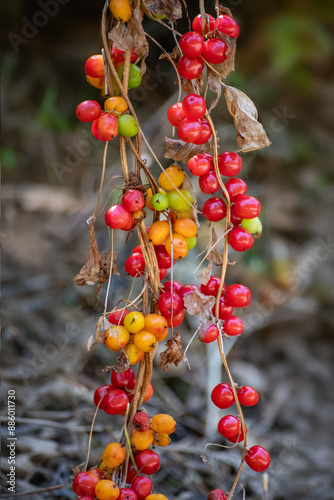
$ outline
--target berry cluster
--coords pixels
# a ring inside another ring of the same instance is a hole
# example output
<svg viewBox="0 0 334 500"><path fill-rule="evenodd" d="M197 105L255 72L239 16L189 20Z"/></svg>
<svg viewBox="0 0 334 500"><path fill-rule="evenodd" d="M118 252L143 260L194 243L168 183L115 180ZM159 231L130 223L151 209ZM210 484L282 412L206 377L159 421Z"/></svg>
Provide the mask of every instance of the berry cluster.
<svg viewBox="0 0 334 500"><path fill-rule="evenodd" d="M160 457L152 448L170 445L170 435L175 431L176 423L171 415L161 414L150 417L141 404L149 400L153 393L151 378L153 358L158 343L167 339L169 330L182 325L186 310L190 314L200 314L190 305L197 300L210 306L201 311L198 339L204 343L217 342L223 361L222 337L239 336L244 330L243 320L233 314L235 309L248 307L251 300L251 291L243 284L225 284L228 247L241 252L250 249L263 230L260 219L261 203L247 193L247 183L238 176L242 169L242 159L236 152L226 151L218 154L216 132L200 86L196 80L206 68L208 72L217 69L231 55L231 48L239 33L239 27L231 15L219 15L216 19L206 13L204 20L199 14L192 22L192 30L180 36L179 45L182 54L178 64L179 75L191 81L192 92L168 109L167 119L176 128L180 146L194 152L183 157L190 174L198 178L199 188L208 198L200 209L205 219L212 225L225 219L225 260L221 277L206 276L201 285L183 284L173 279L162 282L170 269L196 246L198 229L196 200L190 179L177 162L164 169L156 182L141 158L141 132L127 91L140 85L142 78L137 56L130 44L126 54L113 43L111 48L104 43L104 55L95 55L86 60L85 69L88 82L106 92L103 112L98 101L89 100L79 104L76 111L79 121L92 123L92 133L97 139L107 142L120 135L122 172L125 180L121 197L105 213L105 223L112 230L120 229L129 233L128 239L136 228L142 244L134 247L123 268L132 277L144 281L142 310L133 308L138 299L125 308L115 308L102 316L105 327L97 340L119 356L116 368L112 370L110 383L97 388L94 394L94 405L109 415L122 415L124 419L122 435L118 442L110 442L104 450L98 467L76 474L72 490L83 500L167 500L163 494L152 494L152 475L160 469ZM229 373L230 384L220 383L212 390L211 401L222 410L237 404L237 415L226 415L218 422L218 432L232 443L244 442L243 460L254 470L262 472L270 466L270 454L260 446L247 447L247 430L240 405L253 407L260 399L254 388L246 385L238 388ZM110 26L115 26L125 33L133 13L131 0L111 0L109 6ZM136 173L129 176L126 146L136 150ZM237 479L228 496L220 488L209 492L208 500L226 500L232 496ZM144 4L141 9L151 20L161 20L166 16L149 10ZM151 225L144 225L150 212L154 212ZM167 341L167 346L176 339L172 332L172 339ZM141 177L142 167L146 175L145 181ZM136 136L135 145L129 138ZM109 70L105 69L106 58Z"/></svg>

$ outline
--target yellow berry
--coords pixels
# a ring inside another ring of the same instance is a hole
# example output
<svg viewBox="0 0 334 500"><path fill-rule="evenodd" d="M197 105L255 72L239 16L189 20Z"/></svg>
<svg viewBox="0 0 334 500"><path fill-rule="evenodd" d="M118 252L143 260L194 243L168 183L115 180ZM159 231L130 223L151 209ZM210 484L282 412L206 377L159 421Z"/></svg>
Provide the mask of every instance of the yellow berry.
<svg viewBox="0 0 334 500"><path fill-rule="evenodd" d="M129 360L130 365L134 365L138 363L142 360L144 356L144 352L136 347L133 343L130 343L125 346L124 350Z"/></svg>
<svg viewBox="0 0 334 500"><path fill-rule="evenodd" d="M156 337L152 334L148 332L144 331L135 334L133 338L133 342L135 346L139 349L144 352L148 352L152 351L155 347L157 342Z"/></svg>
<svg viewBox="0 0 334 500"><path fill-rule="evenodd" d="M134 311L127 314L124 319L124 327L131 333L137 333L144 329L145 319L144 315L137 311Z"/></svg>
<svg viewBox="0 0 334 500"><path fill-rule="evenodd" d="M109 328L106 332L104 339L105 344L110 350L115 351L120 351L122 347L125 347L128 343L130 339L130 334L128 330L124 327L120 325Z"/></svg>
<svg viewBox="0 0 334 500"><path fill-rule="evenodd" d="M173 190L180 187L184 181L185 175L182 169L177 166L171 166L164 170L161 174L158 180L161 187L167 191Z"/></svg>
<svg viewBox="0 0 334 500"><path fill-rule="evenodd" d="M174 432L176 428L176 423L173 417L167 414L158 414L153 417L151 421L151 429L155 432L159 434L170 434Z"/></svg>
<svg viewBox="0 0 334 500"><path fill-rule="evenodd" d="M160 447L165 447L169 445L170 445L171 440L169 435L167 434L156 434L155 436L154 443Z"/></svg>
<svg viewBox="0 0 334 500"><path fill-rule="evenodd" d="M165 496L161 494L151 494L147 496L146 495L145 500L167 500L169 499Z"/></svg>
<svg viewBox="0 0 334 500"><path fill-rule="evenodd" d="M144 431L145 432L135 430L131 435L130 440L131 444L135 449L140 451L143 450L148 449L151 444L153 443L154 439L154 433L152 430Z"/></svg>

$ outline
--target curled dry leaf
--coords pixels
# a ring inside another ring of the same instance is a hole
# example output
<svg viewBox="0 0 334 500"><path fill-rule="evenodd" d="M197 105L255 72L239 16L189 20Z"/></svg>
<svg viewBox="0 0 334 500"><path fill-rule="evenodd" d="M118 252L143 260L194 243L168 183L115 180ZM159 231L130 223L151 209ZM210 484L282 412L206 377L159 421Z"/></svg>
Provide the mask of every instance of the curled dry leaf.
<svg viewBox="0 0 334 500"><path fill-rule="evenodd" d="M111 262L111 250L109 250L103 255L100 262L99 283L102 284L106 282L109 278L110 272L111 269L111 273L119 276L115 262L116 260L116 254L117 253L113 252L113 259ZM112 265L112 270L111 268Z"/></svg>
<svg viewBox="0 0 334 500"><path fill-rule="evenodd" d="M151 12L155 14L161 15L165 15L170 22L174 22L176 19L180 19L182 16L182 8L179 0L145 0L145 5L147 9Z"/></svg>
<svg viewBox="0 0 334 500"><path fill-rule="evenodd" d="M87 261L76 276L75 276L74 280L79 286L83 286L86 284L90 285L94 285L99 279L100 268L100 264L101 258L97 247L97 243L95 238L95 234L93 222L93 218L89 222L89 237L91 246Z"/></svg>
<svg viewBox="0 0 334 500"><path fill-rule="evenodd" d="M220 5L218 7L219 12L219 16L222 15L226 15L234 19L232 14L231 10L224 6Z"/></svg>
<svg viewBox="0 0 334 500"><path fill-rule="evenodd" d="M104 342L105 332L107 330L111 327L111 325L104 315L102 315L97 322L95 329L95 335L97 344L98 343L102 343Z"/></svg>
<svg viewBox="0 0 334 500"><path fill-rule="evenodd" d="M212 272L212 262L209 262L208 266L202 270L200 274L198 275L198 279L200 280L203 285L205 285L209 282Z"/></svg>
<svg viewBox="0 0 334 500"><path fill-rule="evenodd" d="M208 316L209 318L209 313L207 313L207 314L203 316L201 314L198 330L198 337L203 343L207 329L212 325L212 320L210 319L209 321ZM212 314L210 310L210 312L210 317Z"/></svg>
<svg viewBox="0 0 334 500"><path fill-rule="evenodd" d="M128 358L123 348L121 348L121 352L117 358L117 364L115 365L107 365L103 370L104 372L109 373L112 371L114 371L118 373L122 373L130 368L130 363Z"/></svg>
<svg viewBox="0 0 334 500"><path fill-rule="evenodd" d="M184 304L187 311L190 315L196 315L201 314L208 317L210 316L212 309L215 303L215 297L205 295L198 290L195 289L192 293L185 295L184 300Z"/></svg>
<svg viewBox="0 0 334 500"><path fill-rule="evenodd" d="M208 261L217 266L219 266L223 264L224 260L224 256L220 251L219 253L217 241L218 241L218 235L214 227L212 224L211 229L211 233L210 240L208 248L208 251L212 248L207 258ZM224 239L222 239L222 244L224 241Z"/></svg>
<svg viewBox="0 0 334 500"><path fill-rule="evenodd" d="M179 332L172 336L172 338L167 341L167 349L159 355L159 362L161 367L164 371L168 371L168 364L175 364L176 367L183 360L184 356L182 349L182 344Z"/></svg>
<svg viewBox="0 0 334 500"><path fill-rule="evenodd" d="M248 96L239 90L233 87L225 86L224 91L226 101L229 113L233 117L237 132L237 142L239 147L239 151L246 152L255 150L267 147L271 144L261 123L257 122L258 115L257 110L254 104Z"/></svg>
<svg viewBox="0 0 334 500"><path fill-rule="evenodd" d="M202 145L197 145L190 143L186 143L179 139L173 139L165 137L166 148L165 155L166 158L169 158L186 163L195 155L201 153L207 153L211 150L212 146L212 137L209 141Z"/></svg>

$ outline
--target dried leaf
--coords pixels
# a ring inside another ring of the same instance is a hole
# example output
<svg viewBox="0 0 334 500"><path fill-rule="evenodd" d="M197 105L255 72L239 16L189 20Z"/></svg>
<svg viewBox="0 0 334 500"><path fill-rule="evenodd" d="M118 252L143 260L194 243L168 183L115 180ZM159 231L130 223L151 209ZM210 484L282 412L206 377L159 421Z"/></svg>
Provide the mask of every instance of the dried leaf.
<svg viewBox="0 0 334 500"><path fill-rule="evenodd" d="M172 336L172 338L167 341L167 349L159 355L159 362L161 367L164 371L168 371L168 364L175 364L176 367L183 360L184 356L182 349L182 344L179 332Z"/></svg>
<svg viewBox="0 0 334 500"><path fill-rule="evenodd" d="M75 276L74 280L79 286L83 286L86 284L90 285L94 285L99 278L100 268L100 264L101 258L97 246L93 222L93 219L89 221L89 237L91 244L89 255L87 261L76 276Z"/></svg>
<svg viewBox="0 0 334 500"><path fill-rule="evenodd" d="M239 90L233 87L225 86L224 91L226 101L228 109L234 120L237 132L237 142L239 147L239 151L246 152L256 150L270 145L271 144L262 125L257 121L258 115L257 110L254 104L248 96Z"/></svg>
<svg viewBox="0 0 334 500"><path fill-rule="evenodd" d="M209 463L207 458L206 455L202 454L201 457L205 465L207 465L211 472L213 471L213 468L210 463Z"/></svg>
<svg viewBox="0 0 334 500"><path fill-rule="evenodd" d="M204 269L202 271L198 276L198 278L201 282L201 283L205 285L209 282L212 272L212 262L209 262L209 265Z"/></svg>
<svg viewBox="0 0 334 500"><path fill-rule="evenodd" d="M165 15L170 22L174 22L176 19L180 19L182 16L182 8L179 0L145 0L145 5L149 11L155 14L161 15Z"/></svg>
<svg viewBox="0 0 334 500"><path fill-rule="evenodd" d="M134 8L130 20L126 23L120 23L109 32L108 37L111 40L115 43L116 47L124 51L133 48L138 57L143 61L144 61L149 52L149 47L142 24L142 16L140 10Z"/></svg>
<svg viewBox="0 0 334 500"><path fill-rule="evenodd" d="M212 138L206 143L202 145L197 145L190 143L186 143L179 139L173 139L165 137L166 148L165 157L173 159L177 161L181 161L186 164L194 155L201 153L207 153L211 150L212 146Z"/></svg>
<svg viewBox="0 0 334 500"><path fill-rule="evenodd" d="M98 343L102 343L104 342L105 332L111 326L107 319L106 319L104 315L102 315L97 322L95 329L95 335L97 344Z"/></svg>
<svg viewBox="0 0 334 500"><path fill-rule="evenodd" d="M213 246L217 243L218 239L218 235L213 225L211 227L211 233L209 245L208 249L212 248L214 246L214 247L210 252L207 258L212 264L219 266L223 264L224 260L224 255L218 250L218 246L219 245Z"/></svg>
<svg viewBox="0 0 334 500"><path fill-rule="evenodd" d="M215 296L209 296L205 295L198 290L195 289L192 293L185 295L184 300L184 304L187 311L190 315L197 315L201 313L204 316L210 316L213 307L215 303Z"/></svg>
<svg viewBox="0 0 334 500"><path fill-rule="evenodd" d="M232 18L233 19L234 19L231 11L227 7L220 5L219 6L219 16L222 15L226 15Z"/></svg>
<svg viewBox="0 0 334 500"><path fill-rule="evenodd" d="M95 336L91 335L88 340L87 345L87 351L89 352L94 349L94 348L96 344L96 342L93 342L94 338L94 337Z"/></svg>
<svg viewBox="0 0 334 500"><path fill-rule="evenodd" d="M106 366L103 370L104 372L109 373L112 371L114 371L118 373L122 373L130 368L130 364L129 359L126 354L123 348L121 348L121 352L117 358L117 363L116 365Z"/></svg>
<svg viewBox="0 0 334 500"><path fill-rule="evenodd" d="M99 281L100 285L106 282L109 278L110 271L111 269L111 273L119 276L120 275L117 270L117 267L115 263L117 258L115 252L113 252L113 260L111 264L111 250L108 250L102 257L100 263ZM112 270L111 268L112 265Z"/></svg>

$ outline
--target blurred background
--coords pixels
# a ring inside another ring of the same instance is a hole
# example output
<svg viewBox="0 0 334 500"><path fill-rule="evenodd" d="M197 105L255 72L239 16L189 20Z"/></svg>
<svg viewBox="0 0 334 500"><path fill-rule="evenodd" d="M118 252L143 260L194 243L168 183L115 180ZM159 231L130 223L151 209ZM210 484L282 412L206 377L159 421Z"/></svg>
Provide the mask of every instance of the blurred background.
<svg viewBox="0 0 334 500"><path fill-rule="evenodd" d="M101 370L114 359L102 346L87 354L86 344L102 311L104 293L96 307L96 287L77 287L72 280L87 258L89 247L87 219L94 211L102 168L103 144L92 140L89 125L76 121L75 108L83 99L99 99L98 91L86 83L83 68L86 59L102 49L99 33L102 2L79 2L75 0L57 0L47 15L41 6L48 2L13 0L2 6L2 72L1 93L2 127L1 156L3 181L2 276L2 346L3 450L1 480L3 493L7 492L6 414L8 390L15 390L17 426L16 491L26 491L66 483L61 489L39 494L33 493L25 498L74 499L70 478L72 468L86 460L88 436L95 408L91 398L96 387L109 382L109 376ZM263 476L245 467L241 477L247 499L291 500L303 499L334 500L334 487L332 471L334 440L333 432L334 320L333 137L334 133L333 50L334 6L332 0L295 0L275 2L231 0L224 4L232 11L242 30L237 45L236 70L226 82L242 90L255 102L272 147L243 155L242 177L248 182L248 192L262 201L263 236L246 255L230 255L237 265L229 267L227 282L241 281L252 288L253 304L243 314L245 332L233 346L226 344L231 371L239 384L253 385L260 394L260 404L245 411L250 445L261 444L272 453L268 498L263 491ZM191 372L185 363L164 373L157 364L153 377L154 397L145 405L150 414L165 412L173 414L179 424L171 447L161 449L162 467L155 478L156 490L175 500L204 500L212 488L230 489L240 460L240 449L208 447L206 453L212 472L200 457L207 442L226 444L215 428L224 412L215 410L207 395L216 384L225 379L216 350L194 341L188 351ZM158 60L160 52L151 42L147 73L141 86L130 93L146 136L165 167L163 138L172 134L165 115L168 108L176 99L175 75L168 62ZM107 251L109 243L103 216L111 191L110 178L120 173L117 139L109 145L106 178L96 231L100 251ZM104 446L119 435L122 420L98 413L89 463L96 464ZM198 283L194 271L207 244L207 228L203 222L197 246L183 263L176 264L175 277L180 281ZM235 128L222 99L213 114L222 150L236 151ZM109 309L129 295L132 282L123 274L112 279ZM144 28L170 52L174 46L170 31L146 18ZM118 268L121 272L126 258L138 243L135 235L125 246L125 235L117 235ZM196 319L188 316L180 331L185 347L196 327ZM157 166L145 148L144 155L154 175L160 174ZM191 19L198 14L198 2L188 2ZM189 30L185 21L176 24L180 33ZM214 2L206 2L207 11L212 14ZM238 487L234 498L243 498L242 489Z"/></svg>

